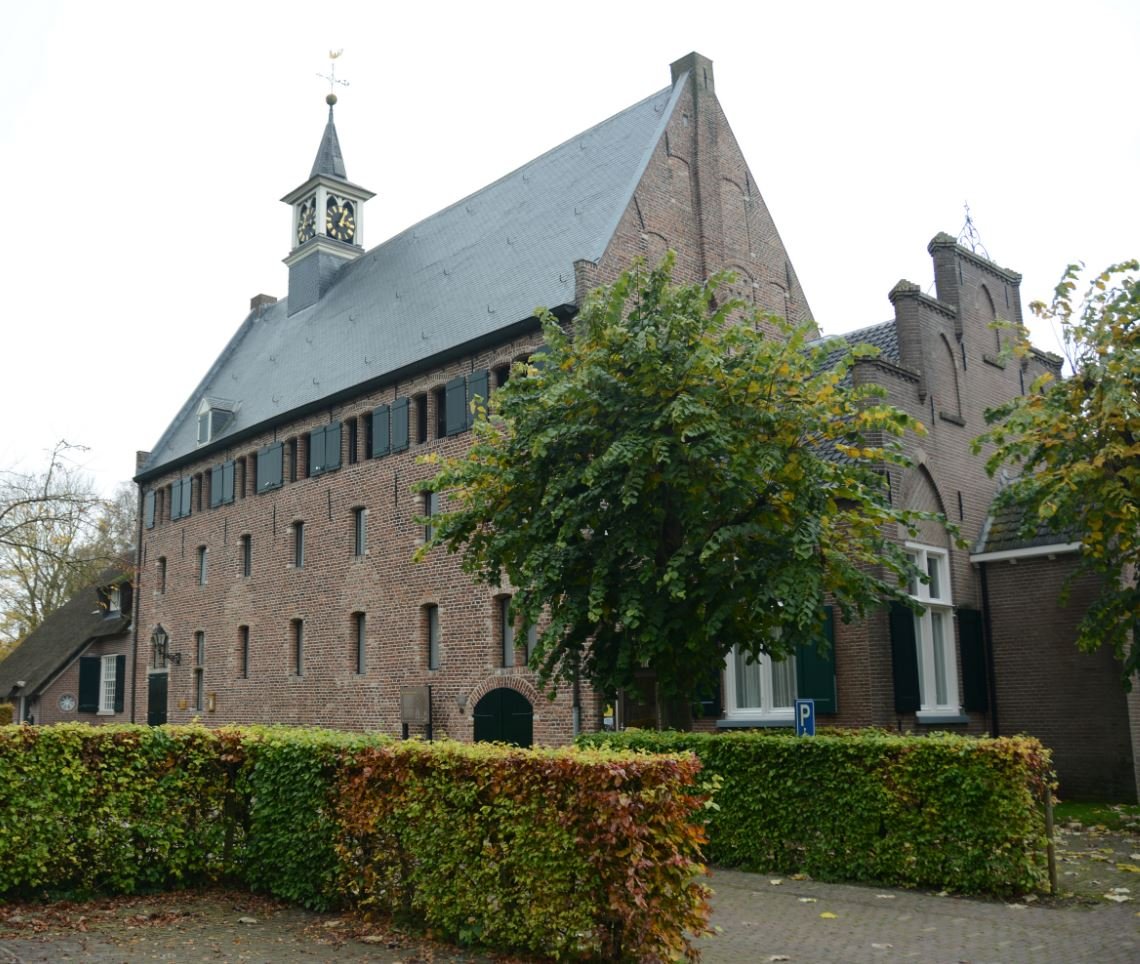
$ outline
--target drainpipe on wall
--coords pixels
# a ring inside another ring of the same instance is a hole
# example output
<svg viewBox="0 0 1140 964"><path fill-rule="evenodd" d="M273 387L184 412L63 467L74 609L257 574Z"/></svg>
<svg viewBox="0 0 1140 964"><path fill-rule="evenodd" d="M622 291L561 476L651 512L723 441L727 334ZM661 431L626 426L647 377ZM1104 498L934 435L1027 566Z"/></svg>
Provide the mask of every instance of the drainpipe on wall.
<svg viewBox="0 0 1140 964"><path fill-rule="evenodd" d="M990 735L995 738L999 736L998 713L996 685L996 674L993 647L992 622L988 588L987 569L987 564L983 561L980 565L980 575L982 598L983 624L983 640L985 655L989 698L990 724Z"/></svg>

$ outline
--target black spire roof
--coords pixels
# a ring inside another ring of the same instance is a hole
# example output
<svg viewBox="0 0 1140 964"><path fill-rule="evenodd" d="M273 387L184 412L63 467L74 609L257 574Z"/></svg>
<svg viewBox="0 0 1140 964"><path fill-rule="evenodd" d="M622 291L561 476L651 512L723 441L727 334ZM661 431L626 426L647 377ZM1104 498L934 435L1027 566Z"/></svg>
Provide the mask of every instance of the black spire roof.
<svg viewBox="0 0 1140 964"><path fill-rule="evenodd" d="M317 154L310 174L310 178L321 175L347 180L346 170L334 122L333 109L333 95L330 95L328 119Z"/></svg>

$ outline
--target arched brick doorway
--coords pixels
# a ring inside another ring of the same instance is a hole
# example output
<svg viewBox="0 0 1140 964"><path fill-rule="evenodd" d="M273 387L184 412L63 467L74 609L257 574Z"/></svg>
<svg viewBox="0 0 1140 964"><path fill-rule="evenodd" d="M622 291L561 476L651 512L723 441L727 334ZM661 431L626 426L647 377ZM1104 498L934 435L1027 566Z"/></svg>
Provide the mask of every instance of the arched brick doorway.
<svg viewBox="0 0 1140 964"><path fill-rule="evenodd" d="M530 747L533 742L533 706L519 691L505 687L500 687L490 691L481 698L475 706L473 714L474 724L474 738L476 742L493 741L507 743L522 747Z"/></svg>

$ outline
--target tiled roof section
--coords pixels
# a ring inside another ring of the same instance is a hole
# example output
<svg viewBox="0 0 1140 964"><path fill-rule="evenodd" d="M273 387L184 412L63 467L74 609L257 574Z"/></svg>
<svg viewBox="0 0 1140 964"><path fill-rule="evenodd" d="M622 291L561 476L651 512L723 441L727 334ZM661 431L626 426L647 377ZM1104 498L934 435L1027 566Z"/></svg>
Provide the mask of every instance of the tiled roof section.
<svg viewBox="0 0 1140 964"><path fill-rule="evenodd" d="M362 384L424 363L433 356L485 338L533 316L535 309L574 303L574 261L601 258L681 96L686 78L546 153L490 185L391 238L342 269L330 290L315 304L290 316L284 300L249 316L156 445L142 471L144 475L196 451L196 407L202 395L219 395L240 400L226 436L249 429Z"/></svg>
<svg viewBox="0 0 1140 964"><path fill-rule="evenodd" d="M1056 531L1040 520L1034 526L1028 518L1024 507L1016 503L1007 503L999 493L992 504L980 537L974 549L975 554L1010 551L1065 544L1079 541L1072 532Z"/></svg>
<svg viewBox="0 0 1140 964"><path fill-rule="evenodd" d="M97 589L122 580L125 575L121 567L113 567L106 570L89 586L80 591L51 615L0 663L0 699L6 698L18 681L24 681L24 694L34 693L93 639L117 635L125 631L130 624L129 617L106 615L99 607Z"/></svg>
<svg viewBox="0 0 1140 964"><path fill-rule="evenodd" d="M319 175L325 175L347 181L346 169L334 122L332 105L330 105L328 119L316 157L309 178Z"/></svg>
<svg viewBox="0 0 1140 964"><path fill-rule="evenodd" d="M809 348L834 343L836 348L826 357L823 368L833 367L845 352L856 345L869 344L879 349L881 358L897 364L899 360L899 353L896 323L892 320L883 323L855 330L844 334L824 337L810 343Z"/></svg>

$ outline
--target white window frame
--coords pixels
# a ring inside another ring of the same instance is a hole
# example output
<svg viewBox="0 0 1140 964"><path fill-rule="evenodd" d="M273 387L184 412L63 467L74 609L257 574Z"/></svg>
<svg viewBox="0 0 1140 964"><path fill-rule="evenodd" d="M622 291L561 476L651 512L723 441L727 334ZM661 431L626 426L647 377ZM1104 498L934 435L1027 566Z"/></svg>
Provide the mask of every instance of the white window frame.
<svg viewBox="0 0 1140 964"><path fill-rule="evenodd" d="M909 589L910 596L924 607L922 613L914 615L920 695L920 707L916 718L921 721L925 716L960 716L962 712L959 695L957 653L949 554L947 550L921 544L906 542L905 547L919 571L930 574L933 563L935 577L929 582L912 583Z"/></svg>
<svg viewBox="0 0 1140 964"><path fill-rule="evenodd" d="M117 656L113 654L101 656L100 673L100 697L98 715L111 715L115 713L115 693L117 682Z"/></svg>
<svg viewBox="0 0 1140 964"><path fill-rule="evenodd" d="M792 725L794 721L794 704L783 707L773 707L773 661L769 655L761 654L756 661L759 668L760 696L761 706L739 706L737 699L736 657L739 648L735 645L725 659L724 717L728 720L742 720ZM785 662L791 666L792 678L792 695L793 701L798 691L798 682L794 656L788 656Z"/></svg>

